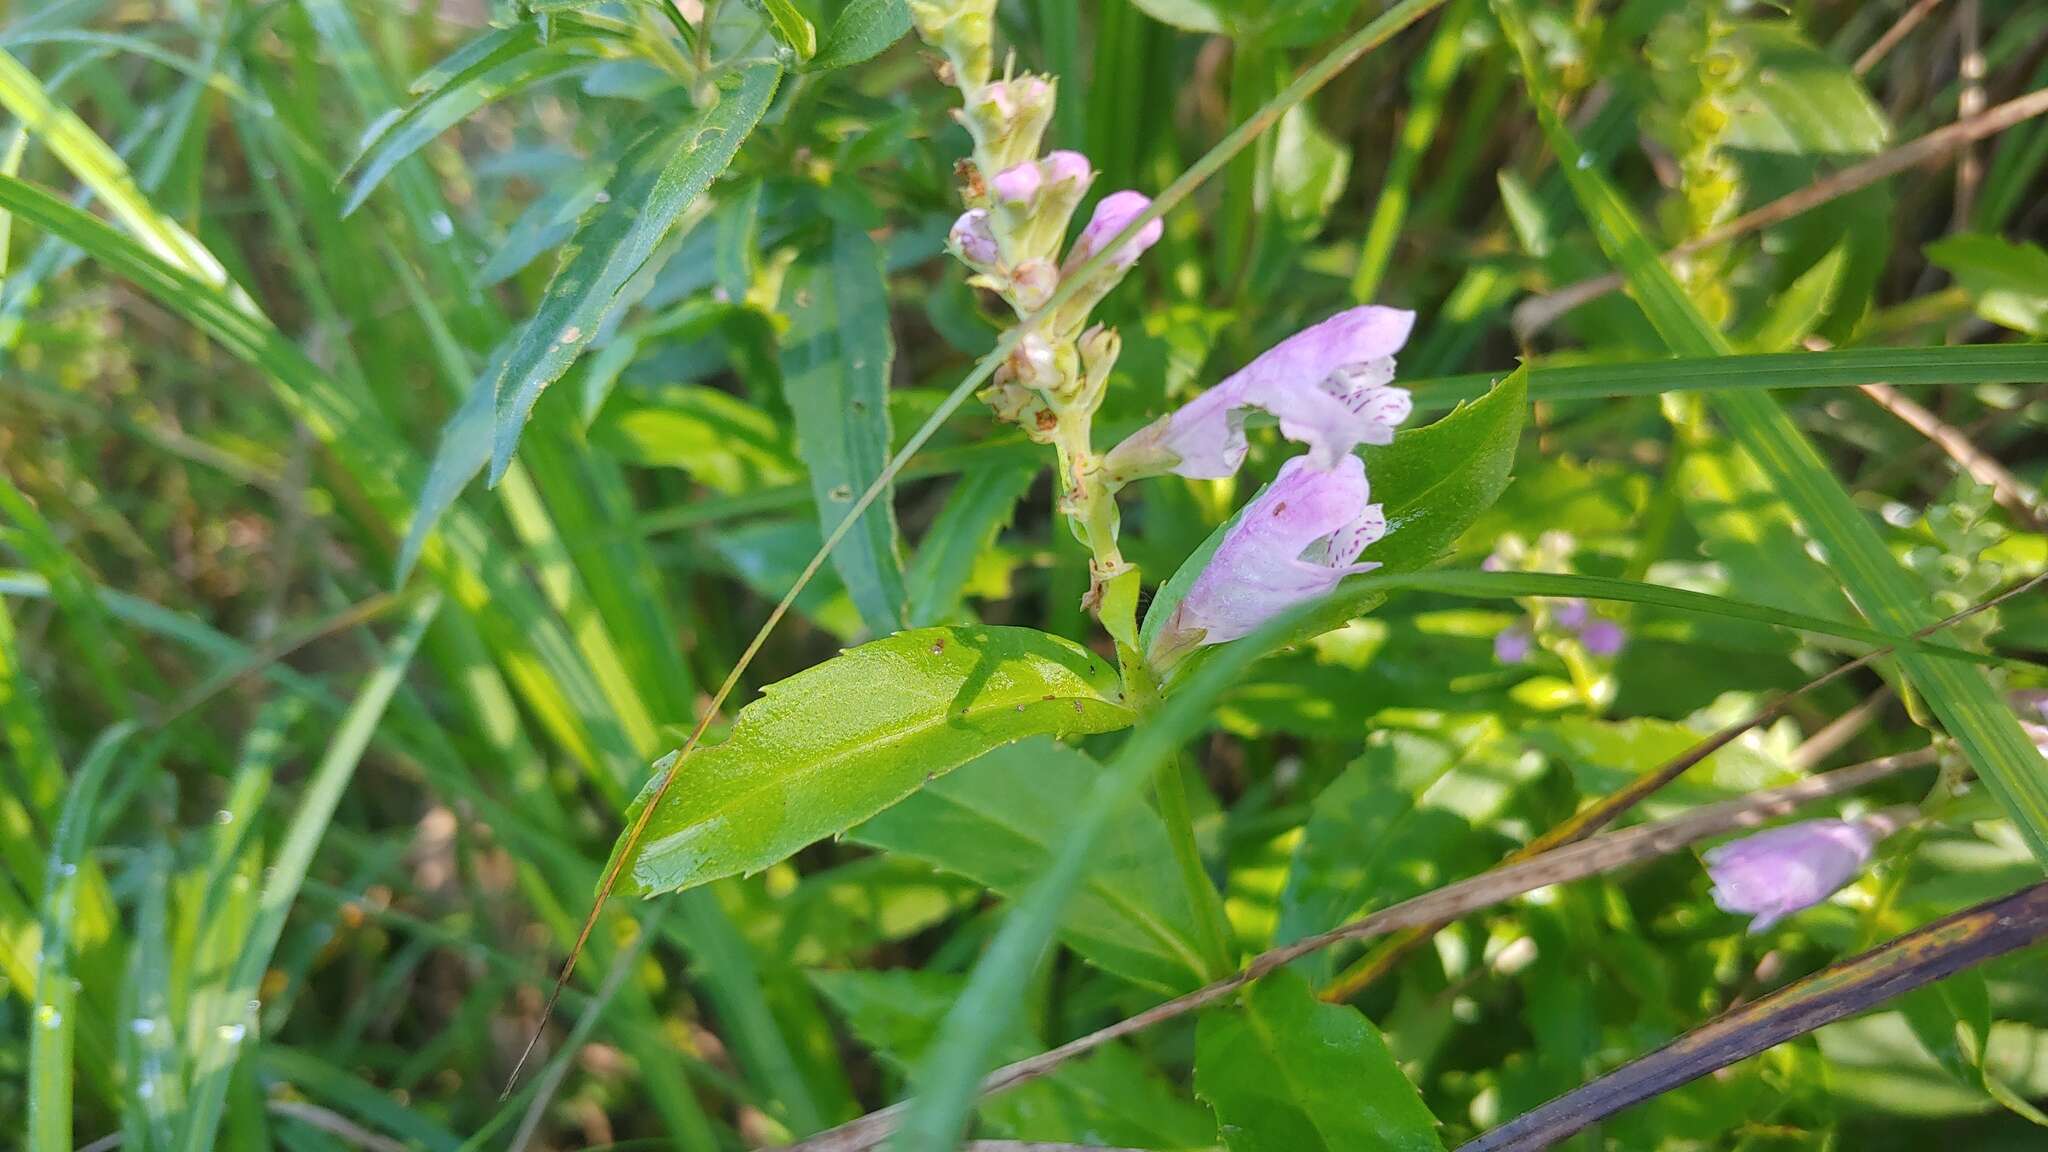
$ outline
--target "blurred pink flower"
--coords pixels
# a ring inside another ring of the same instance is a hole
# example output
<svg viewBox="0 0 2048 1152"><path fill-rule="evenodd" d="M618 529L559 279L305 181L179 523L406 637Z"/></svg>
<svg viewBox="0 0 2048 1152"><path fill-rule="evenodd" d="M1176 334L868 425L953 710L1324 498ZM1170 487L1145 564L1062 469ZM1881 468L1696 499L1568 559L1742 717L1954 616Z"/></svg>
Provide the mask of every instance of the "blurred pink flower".
<svg viewBox="0 0 2048 1152"><path fill-rule="evenodd" d="M1714 885L1711 895L1717 906L1726 912L1754 915L1749 932L1761 933L1785 917L1821 903L1860 875L1882 836L1891 830L1890 821L1874 818L1855 822L1832 819L1808 821L1771 829L1712 848L1703 855Z"/></svg>

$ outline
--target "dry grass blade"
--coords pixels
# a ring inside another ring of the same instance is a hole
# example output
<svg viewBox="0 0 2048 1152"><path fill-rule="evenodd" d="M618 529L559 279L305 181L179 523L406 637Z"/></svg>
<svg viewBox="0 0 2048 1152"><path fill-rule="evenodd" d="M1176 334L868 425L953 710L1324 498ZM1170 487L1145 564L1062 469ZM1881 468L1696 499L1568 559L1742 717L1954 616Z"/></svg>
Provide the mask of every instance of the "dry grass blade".
<svg viewBox="0 0 2048 1152"><path fill-rule="evenodd" d="M1861 163L1853 165L1740 216L1668 251L1667 258L1682 257L1720 246L1745 235L1780 224L1824 204L1932 160L1944 157L1966 146L2048 112L2048 89L2037 90L1936 130ZM1513 310L1513 327L1523 341L1544 330L1562 316L1623 286L1624 276L1617 272L1575 283L1524 301Z"/></svg>
<svg viewBox="0 0 2048 1152"><path fill-rule="evenodd" d="M508 1095L534 1050L585 945L653 815L704 734L770 636L837 547L912 458L1030 331L1052 316L1089 281L1091 272L1108 262L1138 232L1189 197L1230 160L1279 122L1282 116L1374 48L1417 21L1446 0L1403 0L1332 49L1202 156L1089 259L1062 276L1062 282L1044 306L1012 328L936 408L854 502L814 554L742 652L678 752L676 760L647 801L604 874L587 915L532 1034L506 1083Z"/></svg>
<svg viewBox="0 0 2048 1152"><path fill-rule="evenodd" d="M1733 1010L1667 1046L1553 1100L1461 1146L1458 1152L1539 1152L1617 1111L1860 1011L2048 937L2048 882L2042 882L2011 896L1958 913Z"/></svg>
<svg viewBox="0 0 2048 1152"><path fill-rule="evenodd" d="M1070 1059L1221 1001L1279 967L1331 945L1455 919L1544 887L1573 881L1674 852L1704 839L1761 823L1819 799L1848 792L1897 773L1934 763L1931 748L1832 771L1791 785L1695 810L1665 821L1591 839L1502 866L1484 874L1407 900L1335 929L1261 954L1240 972L1046 1052L1006 1066L982 1081L982 1094L998 1092L1045 1075ZM889 1137L904 1108L896 1104L791 1146L785 1152L865 1152Z"/></svg>

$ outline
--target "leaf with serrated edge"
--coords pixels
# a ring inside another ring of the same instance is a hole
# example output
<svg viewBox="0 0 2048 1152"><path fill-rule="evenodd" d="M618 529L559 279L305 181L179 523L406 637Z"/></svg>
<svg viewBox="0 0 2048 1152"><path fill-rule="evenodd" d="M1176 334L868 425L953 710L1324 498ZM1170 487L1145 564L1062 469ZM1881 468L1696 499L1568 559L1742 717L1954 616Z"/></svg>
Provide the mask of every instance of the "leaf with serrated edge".
<svg viewBox="0 0 2048 1152"><path fill-rule="evenodd" d="M502 370L492 379L496 411L491 480L495 485L508 467L524 425L541 392L562 375L594 337L622 287L636 274L684 211L723 172L766 109L781 75L773 65L759 65L743 70L735 87L722 92L717 104L670 129L651 131L623 160L606 198L579 227L533 318L526 324Z"/></svg>
<svg viewBox="0 0 2048 1152"><path fill-rule="evenodd" d="M1111 668L1086 650L1059 637L1013 626L915 629L861 645L765 689L761 698L741 711L726 742L699 750L682 766L683 776L651 816L624 880L641 893L681 889L771 865L812 842L845 830L906 797L928 781L999 745L1033 735L1072 735L1116 730L1132 722ZM673 762L662 761L626 819L628 828Z"/></svg>

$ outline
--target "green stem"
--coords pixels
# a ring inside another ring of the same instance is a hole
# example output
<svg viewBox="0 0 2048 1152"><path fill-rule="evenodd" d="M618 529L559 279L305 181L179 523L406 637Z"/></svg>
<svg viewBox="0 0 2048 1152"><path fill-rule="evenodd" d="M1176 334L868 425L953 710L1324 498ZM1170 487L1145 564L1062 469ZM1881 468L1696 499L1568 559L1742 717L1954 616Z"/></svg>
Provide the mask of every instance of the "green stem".
<svg viewBox="0 0 2048 1152"><path fill-rule="evenodd" d="M1199 947L1209 967L1204 978L1215 980L1235 971L1234 951L1222 899L1201 858L1185 788L1180 756L1176 754L1163 761L1154 775L1154 788L1158 811L1166 827L1170 846L1196 920Z"/></svg>
<svg viewBox="0 0 2048 1152"><path fill-rule="evenodd" d="M1195 922L1198 948L1208 966L1205 979L1217 979L1236 971L1236 955L1220 892L1210 878L1200 853L1188 800L1178 752L1162 761L1153 776L1156 807L1166 829L1169 843ZM1142 658L1125 660L1124 679L1141 727L1159 703L1158 684Z"/></svg>

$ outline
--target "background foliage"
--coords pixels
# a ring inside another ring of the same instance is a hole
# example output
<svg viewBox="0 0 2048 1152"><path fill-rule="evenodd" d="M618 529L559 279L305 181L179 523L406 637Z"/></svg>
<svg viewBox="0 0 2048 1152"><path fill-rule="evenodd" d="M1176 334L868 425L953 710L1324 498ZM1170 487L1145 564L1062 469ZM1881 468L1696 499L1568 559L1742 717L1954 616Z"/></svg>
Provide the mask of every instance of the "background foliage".
<svg viewBox="0 0 2048 1152"><path fill-rule="evenodd" d="M610 906L548 1030L543 1066L498 1098L632 805L852 501L998 339L993 314L943 252L966 135L894 0L386 4L376 0L48 0L0 8L0 987L0 1125L47 1152L119 1135L128 1148L762 1147L794 1141L902 1097L964 1033L943 1023L984 957L1014 962L1017 1020L973 1041L1008 1060L1088 1032L1220 973L1161 821L1132 786L1173 748L1235 949L1255 953L1473 874L1782 689L2048 567L2038 492L2048 468L2048 123L2031 117L1730 237L1740 215L2048 84L2048 8L2021 3L1446 3L1284 116L1166 218L1166 235L1101 309L1125 341L1102 425L1131 431L1306 323L1366 300L1421 313L1399 366L1423 416L1367 462L1396 530L1372 552L1399 579L1359 582L1264 661L1228 647L1195 664L1181 710L1135 736L1100 632L1082 610L1087 557L1053 510L1046 454L973 403L943 423L795 601L689 769L732 777L656 814L628 886L688 892ZM1654 796L1652 818L1949 736L1942 775L1899 776L1854 805L1928 800L1929 817L1842 897L1757 938L1716 907L1685 852L1466 917L1340 1004L1316 1001L1361 951L1315 953L1224 1006L1108 1047L982 1105L978 1135L1141 1148L1448 1148L1828 962L2041 878L2048 777L2004 693L2047 686L2048 600L2030 594L1939 636L1991 668L1917 651L1824 687ZM2035 1148L2048 1081L2048 995L2036 950L1975 970L1610 1117L1571 1148ZM1328 0L1015 0L999 8L999 43L1060 82L1052 143L1086 151L1107 188L1159 191L1378 9ZM1236 482L1152 481L1126 501L1123 537L1157 615L1184 593L1200 549L1288 452L1268 434ZM1559 640L1504 665L1493 641L1577 588L1629 634L1612 665ZM1571 585L1476 579L1470 571L1514 537ZM1556 312L1552 292L1614 271L1627 285ZM1040 911L1058 946L1004 949ZM1027 895L1066 867L1074 894L1058 907Z"/></svg>

